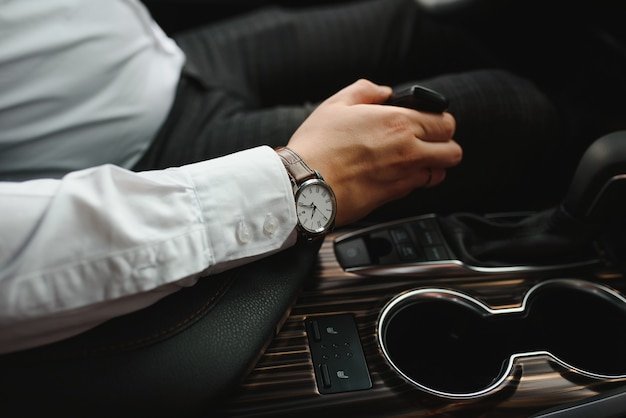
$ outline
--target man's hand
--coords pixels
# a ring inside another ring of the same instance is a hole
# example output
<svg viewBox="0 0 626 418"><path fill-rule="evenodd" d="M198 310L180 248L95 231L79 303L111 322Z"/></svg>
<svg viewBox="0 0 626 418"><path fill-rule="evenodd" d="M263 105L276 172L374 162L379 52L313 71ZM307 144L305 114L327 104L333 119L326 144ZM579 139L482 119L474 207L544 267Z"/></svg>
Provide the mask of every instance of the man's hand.
<svg viewBox="0 0 626 418"><path fill-rule="evenodd" d="M359 80L330 97L317 108L292 136L288 146L301 156L310 167L319 171L337 196L338 208L336 225L341 226L359 220L381 205L405 196L418 187L431 187L444 181L447 168L457 165L462 159L462 148L452 139L455 129L455 121L452 115L446 112L440 114L426 113L400 107L378 105L389 98L392 92L391 88L374 84L366 80Z"/></svg>

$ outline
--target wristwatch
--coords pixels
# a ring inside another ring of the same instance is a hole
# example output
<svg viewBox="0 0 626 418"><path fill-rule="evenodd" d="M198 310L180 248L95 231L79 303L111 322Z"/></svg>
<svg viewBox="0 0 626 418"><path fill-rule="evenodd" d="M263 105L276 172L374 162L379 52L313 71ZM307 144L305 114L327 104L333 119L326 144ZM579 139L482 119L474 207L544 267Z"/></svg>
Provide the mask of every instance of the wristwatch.
<svg viewBox="0 0 626 418"><path fill-rule="evenodd" d="M286 147L281 147L276 149L289 175L294 193L297 217L297 228L304 237L309 240L314 240L324 236L333 229L337 208L336 198L331 188L324 180L320 173L310 168L297 153Z"/></svg>

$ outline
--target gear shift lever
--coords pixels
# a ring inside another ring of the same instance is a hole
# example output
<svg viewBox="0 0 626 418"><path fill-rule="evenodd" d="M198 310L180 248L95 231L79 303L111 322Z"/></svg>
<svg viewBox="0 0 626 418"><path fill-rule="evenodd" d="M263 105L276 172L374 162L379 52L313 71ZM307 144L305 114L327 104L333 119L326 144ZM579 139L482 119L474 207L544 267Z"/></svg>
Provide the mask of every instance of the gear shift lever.
<svg viewBox="0 0 626 418"><path fill-rule="evenodd" d="M366 274L432 275L434 267L440 272L451 269L454 274L472 272L542 271L595 264L599 262L595 242L603 228L617 220L626 221L626 130L601 137L590 146L582 157L564 201L558 206L523 217L490 217L467 213L457 213L446 216L428 215L396 221L346 234L335 239L335 254L345 270Z"/></svg>
<svg viewBox="0 0 626 418"><path fill-rule="evenodd" d="M442 228L460 257L484 265L528 264L565 263L579 259L589 253L589 247L601 228L621 216L626 216L626 131L620 131L602 137L594 142L585 152L577 168L565 199L559 207L531 215L512 224L494 223L471 214L454 214L442 219Z"/></svg>
<svg viewBox="0 0 626 418"><path fill-rule="evenodd" d="M594 142L587 150L583 156L574 175L569 191L563 203L563 209L576 219L593 224L602 224L615 219L620 215L626 216L626 131L619 131L604 136Z"/></svg>

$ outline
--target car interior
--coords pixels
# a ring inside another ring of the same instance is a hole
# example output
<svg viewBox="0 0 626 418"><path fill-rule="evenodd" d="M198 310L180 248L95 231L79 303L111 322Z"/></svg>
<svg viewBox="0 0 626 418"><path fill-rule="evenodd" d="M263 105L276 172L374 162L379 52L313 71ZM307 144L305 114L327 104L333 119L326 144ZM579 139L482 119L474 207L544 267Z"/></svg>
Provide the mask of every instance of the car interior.
<svg viewBox="0 0 626 418"><path fill-rule="evenodd" d="M568 190L540 203L501 202L497 212L421 213L388 221L362 223L335 230L321 241L299 244L283 252L204 280L140 311L107 322L79 336L50 345L0 356L0 393L4 416L159 417L294 417L298 416L401 417L626 417L626 111L622 98L626 91L626 4L609 0L418 0L433 17L462 26L490 45L511 68L542 85L557 89L572 88L574 99L583 101L590 116L600 114L612 123L587 146L562 151L575 157L575 164L563 168ZM300 7L333 2L329 0L177 0L144 0L155 18L169 34L271 5Z"/></svg>

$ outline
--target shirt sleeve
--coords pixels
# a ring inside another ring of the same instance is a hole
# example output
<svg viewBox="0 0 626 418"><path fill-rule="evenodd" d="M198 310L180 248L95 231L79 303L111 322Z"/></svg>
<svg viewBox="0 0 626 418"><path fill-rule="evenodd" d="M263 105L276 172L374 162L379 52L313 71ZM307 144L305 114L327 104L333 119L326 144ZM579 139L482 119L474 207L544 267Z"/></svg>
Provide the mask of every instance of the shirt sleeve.
<svg viewBox="0 0 626 418"><path fill-rule="evenodd" d="M106 320L147 306L185 286L191 286L202 276L216 273L284 249L295 242L296 217L292 191L286 172L279 158L271 148L264 146L215 159L177 168L137 173L109 165L73 172L59 180L36 180L18 183L0 182L0 347L0 353L13 351L62 339L90 328Z"/></svg>

